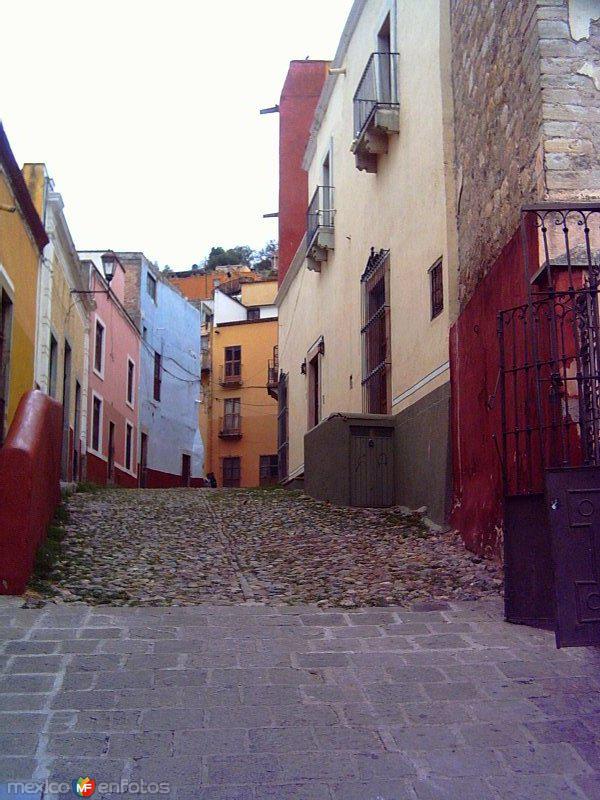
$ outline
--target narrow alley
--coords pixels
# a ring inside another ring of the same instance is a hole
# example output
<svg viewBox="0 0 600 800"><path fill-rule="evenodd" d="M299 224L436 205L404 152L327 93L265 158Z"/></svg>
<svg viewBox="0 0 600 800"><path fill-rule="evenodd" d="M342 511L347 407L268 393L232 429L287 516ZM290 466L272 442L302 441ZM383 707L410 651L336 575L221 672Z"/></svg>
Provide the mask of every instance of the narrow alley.
<svg viewBox="0 0 600 800"><path fill-rule="evenodd" d="M497 568L466 553L451 536L428 528L422 519L396 511L340 510L279 490L154 491L105 490L72 497L60 578L21 597L0 597L0 772L5 782L30 774L43 800L66 795L74 776L89 776L96 784L95 797L161 795L180 800L478 800L598 798L600 746L594 741L600 715L600 652L596 648L556 650L552 633L504 623Z"/></svg>

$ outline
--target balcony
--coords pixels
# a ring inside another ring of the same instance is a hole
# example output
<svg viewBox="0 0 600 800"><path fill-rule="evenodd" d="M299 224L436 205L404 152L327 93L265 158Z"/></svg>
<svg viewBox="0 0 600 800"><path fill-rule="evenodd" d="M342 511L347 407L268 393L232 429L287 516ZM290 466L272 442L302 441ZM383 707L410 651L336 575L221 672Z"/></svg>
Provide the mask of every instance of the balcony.
<svg viewBox="0 0 600 800"><path fill-rule="evenodd" d="M309 205L307 212L307 256L309 269L320 272L322 262L327 261L328 252L334 249L334 223L335 211L333 206L334 190L332 186L317 186Z"/></svg>
<svg viewBox="0 0 600 800"><path fill-rule="evenodd" d="M276 344L273 349L273 358L268 361L267 382L267 392L273 399L278 400L279 371L278 358L278 347Z"/></svg>
<svg viewBox="0 0 600 800"><path fill-rule="evenodd" d="M201 370L204 374L204 372L210 372L212 364L211 351L207 349L206 350L202 349L201 352Z"/></svg>
<svg viewBox="0 0 600 800"><path fill-rule="evenodd" d="M384 52L376 52L371 55L358 85L354 98L354 137L351 148L355 155L356 165L359 170L373 173L377 172L378 156L387 153L389 135L399 133L398 64L398 53Z"/></svg>
<svg viewBox="0 0 600 800"><path fill-rule="evenodd" d="M220 418L219 425L219 432L218 434L221 439L231 439L236 440L242 438L242 419L241 414L237 413L227 414Z"/></svg>
<svg viewBox="0 0 600 800"><path fill-rule="evenodd" d="M242 364L239 362L229 362L220 368L219 382L222 387L231 388L241 387L243 385L242 376Z"/></svg>

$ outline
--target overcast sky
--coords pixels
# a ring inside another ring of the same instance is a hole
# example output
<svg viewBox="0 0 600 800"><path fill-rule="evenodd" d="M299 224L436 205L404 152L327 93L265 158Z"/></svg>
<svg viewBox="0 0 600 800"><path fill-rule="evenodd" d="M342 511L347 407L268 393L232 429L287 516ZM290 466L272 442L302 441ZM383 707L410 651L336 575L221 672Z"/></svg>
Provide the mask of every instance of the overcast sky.
<svg viewBox="0 0 600 800"><path fill-rule="evenodd" d="M2 68L0 115L18 162L44 161L63 199L69 225L78 249L142 250L152 259L182 270L201 260L213 244L259 246L277 234L276 220L262 220L262 214L277 211L277 147L278 115L259 116L259 109L277 104L289 60L333 57L352 0L232 0L207 3L203 0L53 0L21 0L3 7Z"/></svg>

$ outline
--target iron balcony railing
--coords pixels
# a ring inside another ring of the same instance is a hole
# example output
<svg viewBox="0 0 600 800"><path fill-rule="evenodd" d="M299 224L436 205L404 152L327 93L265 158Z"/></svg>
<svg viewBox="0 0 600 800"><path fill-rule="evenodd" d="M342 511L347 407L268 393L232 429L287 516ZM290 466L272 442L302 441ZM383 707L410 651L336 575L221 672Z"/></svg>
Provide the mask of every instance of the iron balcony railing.
<svg viewBox="0 0 600 800"><path fill-rule="evenodd" d="M230 414L226 414L220 419L219 432L219 436L223 438L232 437L230 438L241 437L242 433L242 416L238 413L234 413Z"/></svg>
<svg viewBox="0 0 600 800"><path fill-rule="evenodd" d="M307 210L307 245L310 249L317 233L320 228L333 228L335 212L333 207L334 193L334 188L331 186L317 186Z"/></svg>
<svg viewBox="0 0 600 800"><path fill-rule="evenodd" d="M353 99L354 105L354 138L359 139L378 108L399 108L398 91L398 64L399 54L395 52L374 52L370 57L359 83Z"/></svg>
<svg viewBox="0 0 600 800"><path fill-rule="evenodd" d="M276 344L273 348L273 358L268 361L268 369L267 382L268 388L276 388L278 384L278 373L279 369L278 360L278 347Z"/></svg>
<svg viewBox="0 0 600 800"><path fill-rule="evenodd" d="M220 368L219 382L221 386L228 387L238 387L242 385L242 366L241 362L229 362Z"/></svg>
<svg viewBox="0 0 600 800"><path fill-rule="evenodd" d="M210 371L211 367L211 350L201 350L201 371Z"/></svg>

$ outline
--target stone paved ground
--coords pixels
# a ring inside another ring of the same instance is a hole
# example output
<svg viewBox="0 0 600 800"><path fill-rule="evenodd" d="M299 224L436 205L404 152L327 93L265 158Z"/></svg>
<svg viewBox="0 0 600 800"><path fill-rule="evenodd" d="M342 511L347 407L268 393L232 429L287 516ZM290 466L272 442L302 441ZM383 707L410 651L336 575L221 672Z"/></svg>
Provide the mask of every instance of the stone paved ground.
<svg viewBox="0 0 600 800"><path fill-rule="evenodd" d="M452 536L430 530L418 515L336 509L281 492L178 491L158 492L113 491L73 497L63 562L54 584L27 598L0 598L0 798L4 799L2 780L66 781L89 775L101 783L128 781L128 796L167 796L176 800L591 800L600 797L600 649L556 651L551 634L503 623L497 567L467 555ZM140 782L168 782L167 794L140 795ZM122 796L112 789L95 792L94 799ZM58 797L56 787L44 791L44 800Z"/></svg>
<svg viewBox="0 0 600 800"><path fill-rule="evenodd" d="M600 650L557 651L549 634L502 623L500 601L454 602L430 612L403 609L325 610L311 606L282 607L250 605L142 608L55 604L39 609L21 608L22 599L0 598L0 779L69 780L90 774L97 782L168 782L167 796L176 800L569 800L600 798ZM94 794L94 798L120 796L113 790ZM139 796L135 784L127 797ZM47 791L44 800L58 796Z"/></svg>
<svg viewBox="0 0 600 800"><path fill-rule="evenodd" d="M173 490L159 491L117 490L75 495L70 502L70 520L64 555L53 587L42 587L44 596L58 592L66 599L80 599L91 603L132 604L195 604L199 602L235 603L250 599L270 603L318 602L332 606L381 606L433 599L470 599L498 594L501 582L498 566L467 553L455 536L428 528L419 514L403 514L399 509L377 510L336 508L295 493L281 490Z"/></svg>

